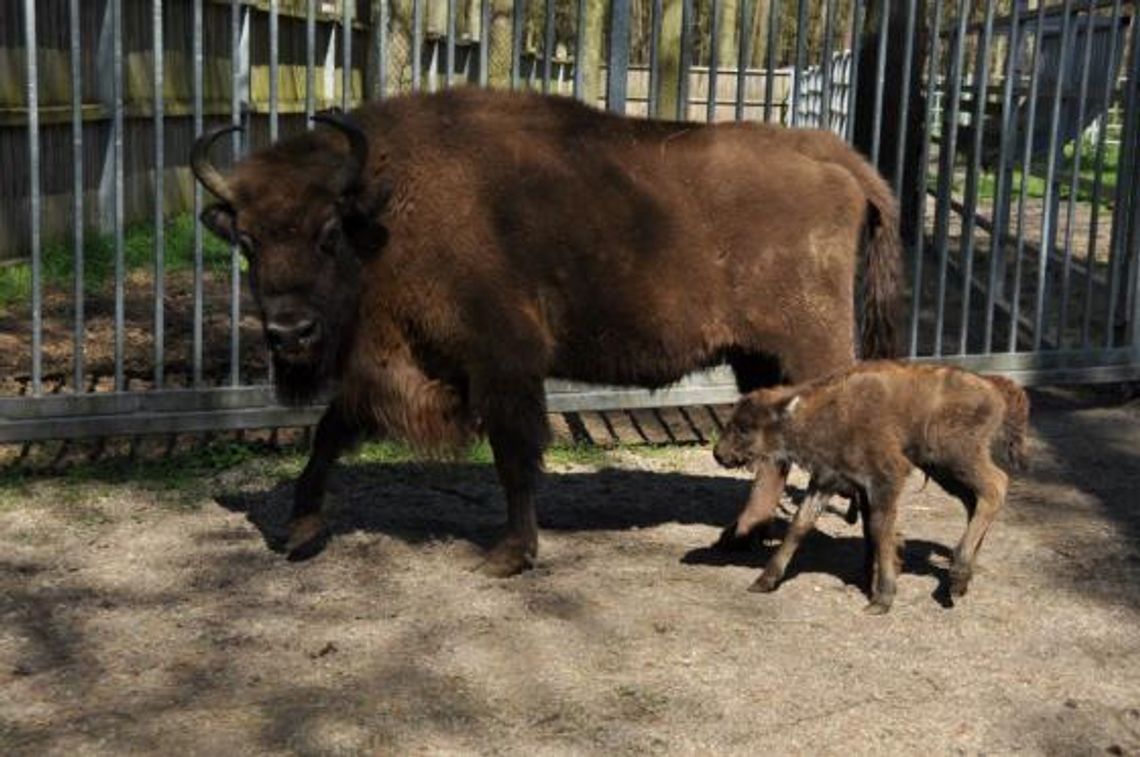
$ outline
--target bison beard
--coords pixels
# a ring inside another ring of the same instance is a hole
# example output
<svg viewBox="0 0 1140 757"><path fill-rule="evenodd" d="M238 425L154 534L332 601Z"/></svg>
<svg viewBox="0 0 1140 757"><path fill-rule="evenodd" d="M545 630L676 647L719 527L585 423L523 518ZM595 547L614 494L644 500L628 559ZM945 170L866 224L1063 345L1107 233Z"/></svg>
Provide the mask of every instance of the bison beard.
<svg viewBox="0 0 1140 757"><path fill-rule="evenodd" d="M221 201L204 216L213 231L235 242L249 237L252 287L266 317L280 330L318 317L325 340L318 360L275 363L281 400L294 405L314 400L327 382L335 390L296 490L288 548L303 554L325 532L320 507L329 467L360 435L376 432L402 437L429 451L464 443L476 427L488 437L508 504L507 534L485 564L487 573L506 576L532 565L538 548L534 492L549 432L543 388L545 378L660 388L693 371L728 361L742 390L825 375L852 364L857 332L865 357L891 354L902 279L895 203L888 186L869 165L835 135L752 124L696 125L622 118L568 99L466 89L387 99L250 155L225 178L204 157L218 131L199 139L191 159L196 175ZM742 539L773 516L785 470L761 465L753 495L723 541ZM855 318L857 278L862 283L860 325Z"/></svg>

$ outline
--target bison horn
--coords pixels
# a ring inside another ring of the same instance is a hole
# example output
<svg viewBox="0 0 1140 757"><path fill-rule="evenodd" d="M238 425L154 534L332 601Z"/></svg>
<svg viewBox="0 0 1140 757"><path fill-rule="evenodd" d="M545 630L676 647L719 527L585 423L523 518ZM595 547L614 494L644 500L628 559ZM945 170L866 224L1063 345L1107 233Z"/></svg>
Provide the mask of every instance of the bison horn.
<svg viewBox="0 0 1140 757"><path fill-rule="evenodd" d="M190 162L193 173L202 184L223 202L231 206L235 205L233 192L226 178L213 164L209 158L209 152L212 146L218 139L227 134L236 131L241 131L242 127L238 125L223 125L206 132L195 141L192 148Z"/></svg>
<svg viewBox="0 0 1140 757"><path fill-rule="evenodd" d="M337 193L341 195L354 192L359 189L363 172L368 156L368 140L364 133L347 115L337 112L315 114L312 120L326 124L338 130L347 138L350 147L348 160L336 182Z"/></svg>

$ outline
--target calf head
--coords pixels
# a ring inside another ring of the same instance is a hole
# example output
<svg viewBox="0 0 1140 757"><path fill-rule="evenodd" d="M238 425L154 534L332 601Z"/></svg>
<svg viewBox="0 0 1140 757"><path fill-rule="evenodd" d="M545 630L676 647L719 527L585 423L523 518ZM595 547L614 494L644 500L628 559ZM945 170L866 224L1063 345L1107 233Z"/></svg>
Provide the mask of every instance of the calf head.
<svg viewBox="0 0 1140 757"><path fill-rule="evenodd" d="M756 390L739 400L728 423L714 448L713 454L718 463L725 467L732 468L751 465L761 460L775 460L784 457L783 424L795 410L800 398L797 394L785 388Z"/></svg>
<svg viewBox="0 0 1140 757"><path fill-rule="evenodd" d="M219 199L202 212L202 223L219 237L240 247L248 263L248 277L274 363L278 394L293 405L312 400L327 380L336 376L355 327L361 294L362 265L385 244L386 232L375 220L388 197L382 185L365 188L362 178L368 155L368 141L362 130L342 115L319 115L314 118L333 128L309 132L259 151L239 163L227 178L208 159L208 150L218 138L241 127L227 126L205 133L193 146L191 165L197 178Z"/></svg>

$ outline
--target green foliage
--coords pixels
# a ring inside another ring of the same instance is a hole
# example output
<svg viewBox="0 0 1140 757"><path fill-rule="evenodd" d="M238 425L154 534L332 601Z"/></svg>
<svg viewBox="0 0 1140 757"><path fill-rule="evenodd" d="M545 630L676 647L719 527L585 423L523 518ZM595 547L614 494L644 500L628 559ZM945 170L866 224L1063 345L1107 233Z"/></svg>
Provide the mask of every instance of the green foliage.
<svg viewBox="0 0 1140 757"><path fill-rule="evenodd" d="M87 238L83 258L85 291L89 294L97 292L113 281L115 269L115 240L113 235L105 234ZM168 220L164 228L164 268L169 273L192 270L194 265L193 237L194 220L191 214L181 214ZM74 286L74 249L68 244L46 244L41 251L41 273L44 289L69 289ZM153 225L139 224L128 228L124 232L124 267L126 271L153 270L155 241ZM30 300L32 288L32 274L30 261L0 267L0 308ZM230 247L211 235L203 233L203 266L210 272L226 272L230 263Z"/></svg>

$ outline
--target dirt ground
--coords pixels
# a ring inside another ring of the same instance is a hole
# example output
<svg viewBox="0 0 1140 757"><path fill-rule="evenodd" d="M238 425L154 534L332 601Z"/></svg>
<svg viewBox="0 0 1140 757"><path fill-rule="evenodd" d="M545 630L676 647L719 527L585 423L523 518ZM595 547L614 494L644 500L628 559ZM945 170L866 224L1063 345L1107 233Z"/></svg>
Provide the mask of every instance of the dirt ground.
<svg viewBox="0 0 1140 757"><path fill-rule="evenodd" d="M1135 754L1140 745L1140 403L1056 391L1035 396L1034 469L1014 484L1008 504L986 542L970 594L951 608L943 600L947 554L965 526L961 506L915 476L904 504L905 566L893 612L884 618L862 614L860 529L831 514L805 543L779 590L769 596L746 593L770 549L726 555L708 549L746 494L747 481L716 468L706 447L623 448L555 459L541 492L542 551L538 567L522 577L494 581L471 571L503 515L500 494L488 464L422 465L359 459L344 466L335 480L336 539L309 562L289 563L267 546L281 525L299 455L258 456L217 474L184 476L167 486L109 481L81 474L11 481L0 493L0 754L80 754L637 753L930 753Z"/></svg>

